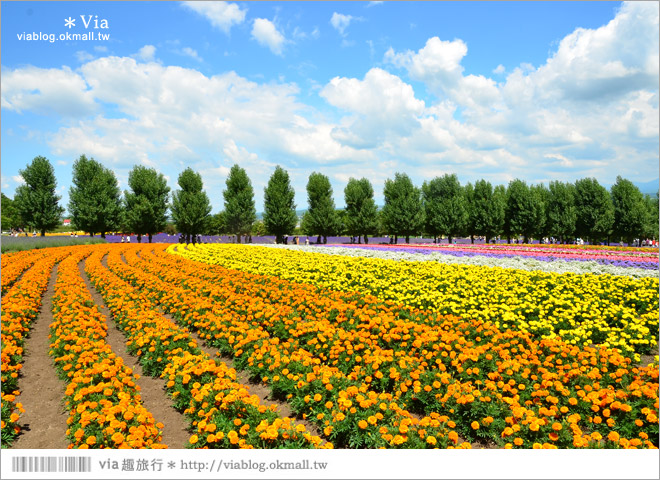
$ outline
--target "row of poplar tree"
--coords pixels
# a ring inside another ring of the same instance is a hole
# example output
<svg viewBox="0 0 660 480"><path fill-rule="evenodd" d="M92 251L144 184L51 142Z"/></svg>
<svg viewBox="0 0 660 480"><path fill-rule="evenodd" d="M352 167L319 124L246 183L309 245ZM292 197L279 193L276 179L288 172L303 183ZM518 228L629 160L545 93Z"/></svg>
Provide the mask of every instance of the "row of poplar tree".
<svg viewBox="0 0 660 480"><path fill-rule="evenodd" d="M521 236L526 244L530 238L554 237L564 244L579 236L591 242L624 240L630 244L634 238L658 238L658 196L645 195L630 181L619 177L609 191L592 178L583 178L573 183L553 181L547 187L542 184L530 185L518 178L505 187L481 180L461 186L456 174L433 178L417 188L405 173L396 173L393 179L386 180L384 188L384 204L381 209L375 204L373 187L368 179L350 179L344 190L345 209L339 210L335 207L332 188L328 176L315 172L309 176L307 186L308 208L302 217L299 228L293 189L287 171L278 166L265 186L263 222L257 222L253 189L246 171L236 164L231 168L223 194L224 210L214 216L200 175L188 167L178 176L178 189L171 193L165 178L153 168L136 166L129 172L128 189L121 194L115 174L95 160L82 155L74 163L68 208L72 228L103 236L108 232L121 231L149 237L173 227L189 241L199 234L230 234L250 240L252 235L274 235L278 244L294 232L317 237L317 242L325 243L330 235L349 235L368 242L368 235L391 235L395 243L401 235L408 243L411 236L424 235L450 238L483 236L487 242L499 236L510 238ZM42 235L60 225L64 210L59 204L53 167L47 159L39 156L19 172L25 183L17 188L13 202L3 195L2 218L3 228L11 227L10 223L40 231ZM6 217L6 205L11 207L14 217Z"/></svg>

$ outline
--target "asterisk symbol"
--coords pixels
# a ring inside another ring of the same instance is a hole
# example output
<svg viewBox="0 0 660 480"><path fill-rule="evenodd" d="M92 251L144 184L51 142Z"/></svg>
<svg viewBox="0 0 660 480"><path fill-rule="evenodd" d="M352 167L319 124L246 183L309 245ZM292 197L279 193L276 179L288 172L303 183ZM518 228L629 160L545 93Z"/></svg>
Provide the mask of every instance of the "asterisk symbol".
<svg viewBox="0 0 660 480"><path fill-rule="evenodd" d="M169 463L168 461L168 468L172 469L175 468L176 464L174 461L170 461Z"/></svg>
<svg viewBox="0 0 660 480"><path fill-rule="evenodd" d="M69 29L73 26L75 26L75 19L72 19L71 17L67 17L69 18L65 19L65 27L68 27Z"/></svg>

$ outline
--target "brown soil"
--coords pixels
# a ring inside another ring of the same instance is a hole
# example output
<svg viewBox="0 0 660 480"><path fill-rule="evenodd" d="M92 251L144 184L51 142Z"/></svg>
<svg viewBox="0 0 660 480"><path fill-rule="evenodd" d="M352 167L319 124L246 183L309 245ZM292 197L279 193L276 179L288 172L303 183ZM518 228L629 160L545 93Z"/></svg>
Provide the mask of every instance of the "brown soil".
<svg viewBox="0 0 660 480"><path fill-rule="evenodd" d="M19 422L23 425L22 431L11 447L18 449L66 449L69 444L66 435L68 414L63 405L65 389L65 384L59 379L51 358L48 354L50 347L49 333L50 325L53 321L52 300L57 273L57 266L52 272L39 314L31 329L30 336L25 342L24 360L18 385L21 393L17 400L24 405L25 411Z"/></svg>
<svg viewBox="0 0 660 480"><path fill-rule="evenodd" d="M79 267L82 276L93 298L94 302L109 321L106 341L111 347L113 352L124 359L124 364L130 367L139 377L136 382L139 387L142 400L145 408L152 413L156 421L164 424L162 431L162 443L171 448L184 448L191 434L187 430L188 424L184 416L173 407L164 389L164 380L144 375L136 357L129 354L126 348L126 338L112 320L112 316L103 299L90 282L84 270L83 262L80 262ZM104 265L107 269L106 260L104 256Z"/></svg>

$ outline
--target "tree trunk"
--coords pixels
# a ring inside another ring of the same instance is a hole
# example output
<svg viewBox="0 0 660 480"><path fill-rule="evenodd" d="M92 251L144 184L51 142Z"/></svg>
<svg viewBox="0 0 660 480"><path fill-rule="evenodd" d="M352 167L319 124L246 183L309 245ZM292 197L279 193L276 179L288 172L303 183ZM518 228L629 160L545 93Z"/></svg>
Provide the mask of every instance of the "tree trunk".
<svg viewBox="0 0 660 480"><path fill-rule="evenodd" d="M490 243L490 237L491 236L487 235L485 237L485 243L488 244Z"/></svg>
<svg viewBox="0 0 660 480"><path fill-rule="evenodd" d="M152 243L152 235L150 232L148 235L148 243Z"/></svg>
<svg viewBox="0 0 660 480"><path fill-rule="evenodd" d="M40 236L45 237L46 230L44 229L45 230L41 230ZM26 234L27 236L27 233Z"/></svg>
<svg viewBox="0 0 660 480"><path fill-rule="evenodd" d="M319 244L321 243L321 237L319 234L317 237L316 243Z"/></svg>
<svg viewBox="0 0 660 480"><path fill-rule="evenodd" d="M137 237L138 244L139 243L141 243L142 238L142 234L138 234Z"/></svg>
<svg viewBox="0 0 660 480"><path fill-rule="evenodd" d="M408 235L407 234L405 238L406 244L409 244L410 242L410 236Z"/></svg>
<svg viewBox="0 0 660 480"><path fill-rule="evenodd" d="M241 242L241 236L243 235L237 234L236 237L237 241L235 242L240 244Z"/></svg>
<svg viewBox="0 0 660 480"><path fill-rule="evenodd" d="M90 232L90 237L93 238L94 237L94 233L92 232Z"/></svg>
<svg viewBox="0 0 660 480"><path fill-rule="evenodd" d="M395 235L394 238L394 244L398 244L398 235Z"/></svg>
<svg viewBox="0 0 660 480"><path fill-rule="evenodd" d="M471 244L474 244L474 236L472 233L470 236Z"/></svg>
<svg viewBox="0 0 660 480"><path fill-rule="evenodd" d="M448 237L448 244L452 244L453 237L450 234Z"/></svg>
<svg viewBox="0 0 660 480"><path fill-rule="evenodd" d="M101 238L105 239L106 237L106 232L101 232Z"/></svg>
<svg viewBox="0 0 660 480"><path fill-rule="evenodd" d="M526 244L530 243L528 241L528 238L525 234L524 236L523 243Z"/></svg>
<svg viewBox="0 0 660 480"><path fill-rule="evenodd" d="M323 244L327 244L327 237L325 234L323 237Z"/></svg>
<svg viewBox="0 0 660 480"><path fill-rule="evenodd" d="M507 236L507 243L510 244L511 242L511 237L509 236Z"/></svg>
<svg viewBox="0 0 660 480"><path fill-rule="evenodd" d="M364 243L367 244L368 244L368 237L365 233L364 238Z"/></svg>

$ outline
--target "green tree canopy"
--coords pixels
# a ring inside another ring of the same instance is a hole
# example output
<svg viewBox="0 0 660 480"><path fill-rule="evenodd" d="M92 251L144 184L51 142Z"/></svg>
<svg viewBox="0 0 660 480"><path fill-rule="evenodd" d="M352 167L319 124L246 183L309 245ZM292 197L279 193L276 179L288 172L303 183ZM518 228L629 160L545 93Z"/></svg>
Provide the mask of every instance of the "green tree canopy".
<svg viewBox="0 0 660 480"><path fill-rule="evenodd" d="M645 228L648 222L647 217L648 212L646 203L643 195L638 188L630 181L617 176L616 182L611 188L611 195L614 215L613 230L613 235L619 238L625 239L628 244L632 244L634 238L642 238L645 232Z"/></svg>
<svg viewBox="0 0 660 480"><path fill-rule="evenodd" d="M614 210L611 197L609 193L605 187L601 186L595 178L584 178L575 182L576 228L576 235L591 242L604 238L610 235L614 220Z"/></svg>
<svg viewBox="0 0 660 480"><path fill-rule="evenodd" d="M23 226L18 212L14 201L3 193L1 193L1 221L2 229L5 230L17 229Z"/></svg>
<svg viewBox="0 0 660 480"><path fill-rule="evenodd" d="M131 190L123 192L126 206L125 223L130 230L138 235L138 242L141 242L142 235L148 235L151 244L153 234L163 231L167 223L168 198L170 190L164 177L154 169L136 165L129 173L128 183Z"/></svg>
<svg viewBox="0 0 660 480"><path fill-rule="evenodd" d="M190 243L192 237L193 244L197 235L204 232L210 219L211 206L207 194L203 190L203 184L201 175L190 168L186 168L178 177L178 183L180 190L175 191L172 196L172 219L176 226L179 232L186 236L186 243Z"/></svg>
<svg viewBox="0 0 660 480"><path fill-rule="evenodd" d="M440 235L446 235L451 243L453 237L459 235L466 227L469 220L468 207L464 192L456 174L446 174L441 177L437 177L427 182L425 181L422 186L422 194L426 231L436 237Z"/></svg>
<svg viewBox="0 0 660 480"><path fill-rule="evenodd" d="M365 243L368 243L368 235L375 233L378 227L378 209L374 200L374 191L371 183L367 178L358 179L350 178L344 190L344 196L346 207L344 214L344 222L348 235L358 237L363 236Z"/></svg>
<svg viewBox="0 0 660 480"><path fill-rule="evenodd" d="M549 233L551 236L559 238L562 244L568 239L575 236L577 213L575 203L575 185L559 181L551 181L549 185L549 196L546 211L546 217Z"/></svg>
<svg viewBox="0 0 660 480"><path fill-rule="evenodd" d="M69 194L70 198L68 208L73 228L87 232L93 237L95 233L100 233L102 238L106 238L104 233L119 229L123 212L122 202L120 197L121 193L114 173L92 158L88 159L85 155L81 155L73 164L73 176Z"/></svg>
<svg viewBox="0 0 660 480"><path fill-rule="evenodd" d="M46 231L53 229L61 224L61 218L64 208L59 206L60 197L55 194L57 183L52 165L45 157L38 156L24 169L19 171L25 182L16 189L14 204L19 217L24 224L39 231L41 236L45 236Z"/></svg>
<svg viewBox="0 0 660 480"><path fill-rule="evenodd" d="M294 202L295 192L291 185L287 171L278 166L270 178L267 186L264 190L264 211L263 220L266 232L272 235L276 235L276 243L283 243L284 235L292 233L295 228L297 223L296 206Z"/></svg>
<svg viewBox="0 0 660 480"><path fill-rule="evenodd" d="M524 239L523 242L528 243L529 239L538 228L538 224L542 219L543 212L542 207L536 200L536 196L524 181L516 179L509 183L507 191L507 196L505 212L505 232L510 241L511 236L523 235Z"/></svg>
<svg viewBox="0 0 660 480"><path fill-rule="evenodd" d="M251 235L252 226L256 219L256 213L253 188L245 170L236 164L231 169L228 177L226 181L226 188L223 193L225 209L224 214L225 225L229 233L236 235L237 241L240 243L242 235Z"/></svg>
<svg viewBox="0 0 660 480"><path fill-rule="evenodd" d="M312 235L316 235L323 238L323 243L327 243L327 236L336 234L341 227L332 196L333 192L328 177L314 171L309 177L307 185L308 203L309 207L307 212L309 224L306 224L308 232Z"/></svg>
<svg viewBox="0 0 660 480"><path fill-rule="evenodd" d="M395 235L394 241L398 242L398 235L405 236L406 243L409 243L410 236L419 233L422 229L424 219L422 207L421 192L419 188L415 187L409 177L404 173L396 172L394 180L386 179L384 190L384 197L385 203L382 211L381 220L386 231L390 234Z"/></svg>
<svg viewBox="0 0 660 480"><path fill-rule="evenodd" d="M531 234L539 239L549 235L549 224L547 220L547 210L550 199L550 190L540 183L535 185L530 185L530 193L534 204L534 208L532 213L535 219L535 224Z"/></svg>
<svg viewBox="0 0 660 480"><path fill-rule="evenodd" d="M505 198L501 195L496 195L490 182L482 179L475 182L471 199L470 211L475 234L484 236L488 244L493 237L501 234L504 225L505 203Z"/></svg>
<svg viewBox="0 0 660 480"><path fill-rule="evenodd" d="M646 222L644 232L644 237L657 240L659 236L659 225L660 215L659 211L660 203L660 191L654 196L645 194L644 199L647 213L646 218Z"/></svg>

